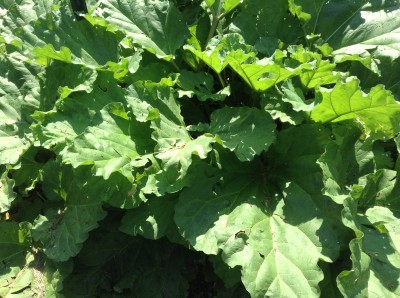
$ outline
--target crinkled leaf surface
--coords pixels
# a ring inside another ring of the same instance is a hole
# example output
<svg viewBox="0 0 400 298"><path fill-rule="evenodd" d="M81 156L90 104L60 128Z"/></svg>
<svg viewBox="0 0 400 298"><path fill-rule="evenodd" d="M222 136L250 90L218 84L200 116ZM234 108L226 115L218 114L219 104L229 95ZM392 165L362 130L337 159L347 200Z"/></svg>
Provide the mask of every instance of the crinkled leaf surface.
<svg viewBox="0 0 400 298"><path fill-rule="evenodd" d="M284 0L280 0L276 1L247 1L235 18L230 26L230 31L242 34L246 42L251 45L256 45L256 47L264 42L272 44L277 39L276 46L278 45L279 40L289 43L292 42L302 35L300 24L297 20L288 13L288 1Z"/></svg>
<svg viewBox="0 0 400 298"><path fill-rule="evenodd" d="M360 177L357 185L353 185L351 193L352 197L359 200L359 205L364 207L377 205L382 206L390 206L397 207L398 196L394 188L396 183L397 173L396 171L385 169L381 169L373 173Z"/></svg>
<svg viewBox="0 0 400 298"><path fill-rule="evenodd" d="M4 274L5 268L0 268L0 274L2 278L0 282L0 295L3 297L31 297L36 295L39 293L47 298L54 297L62 287L63 276L68 275L71 269L71 263L56 263L46 259L42 252L33 254L31 253L27 253L25 258L20 259L21 263L17 261L12 263L12 270L6 274Z"/></svg>
<svg viewBox="0 0 400 298"><path fill-rule="evenodd" d="M202 159L206 158L208 153L212 150L211 145L213 138L212 136L203 135L195 139L185 142L173 140L165 139L159 151L155 156L162 161L163 170L165 171L165 178L167 183L170 184L171 188L167 187L171 193L173 192L174 184L184 178L192 162L192 155L196 155Z"/></svg>
<svg viewBox="0 0 400 298"><path fill-rule="evenodd" d="M217 73L221 73L223 69L227 66L229 61L228 58L234 56L236 61L240 64L248 59L254 58L254 53L251 52L252 48L251 46L245 44L244 39L238 34L228 34L221 37L216 37L210 40L205 51L201 51L197 49L192 46L185 46L185 49L192 53Z"/></svg>
<svg viewBox="0 0 400 298"><path fill-rule="evenodd" d="M95 175L102 176L106 179L115 171L120 171L129 178L131 176L130 169L130 162L134 159L139 156L136 145L132 139L132 130L139 129L134 127L134 122L130 121L129 117L120 105L116 104L110 104L101 111L102 122L98 126L90 127L80 136L74 139L72 146L66 149L65 153L62 153L64 163L68 163L76 167L80 165L86 165L93 164L93 168Z"/></svg>
<svg viewBox="0 0 400 298"><path fill-rule="evenodd" d="M317 265L318 259L331 260L337 255L334 238L319 238L318 233L324 234L331 228L323 223L322 219L317 219L318 210L310 196L297 186L293 185L288 188L285 197L275 208L269 205L270 201L266 194L267 190L261 173L251 170L255 165L246 165L247 173L244 171L235 173L221 185L216 184L219 179L211 178L183 191L176 207L175 221L183 236L188 239L195 249L214 254L222 248L224 260L232 267L241 265L242 271L242 281L252 296L280 296L285 295L289 297L317 297L319 290L317 284L322 278L322 274ZM300 248L308 257L298 258L298 252ZM302 208L303 212L297 212L298 208ZM281 262L286 265L280 267Z"/></svg>
<svg viewBox="0 0 400 298"><path fill-rule="evenodd" d="M350 242L351 258L353 265L352 270L342 272L337 279L339 288L345 297L365 296L372 297L380 297L391 296L395 297L400 295L400 276L399 271L400 265L399 234L398 232L399 218L388 209L383 207L376 206L367 210L366 215L357 215L357 205L355 201L348 199L345 203L345 207L343 211L343 222L355 232L357 237Z"/></svg>
<svg viewBox="0 0 400 298"><path fill-rule="evenodd" d="M67 98L58 100L52 110L45 112L35 112L34 117L37 123L32 127L36 137L40 142L40 144L46 148L60 152L75 138L82 133L89 126L98 124L102 120L100 111L109 103L124 102L124 91L117 85L110 72L100 72L94 82L92 91L90 93L82 92L75 92L69 94ZM70 70L70 65L63 65L66 67L61 71L66 71ZM61 83L56 81L55 85Z"/></svg>
<svg viewBox="0 0 400 298"><path fill-rule="evenodd" d="M28 127L31 120L28 116L41 106L38 99L38 84L35 79L37 72L35 68L23 62L13 59L6 61L0 60L0 164L13 164L17 162L20 156L30 145L28 139L24 136L28 131Z"/></svg>
<svg viewBox="0 0 400 298"><path fill-rule="evenodd" d="M0 235L2 261L0 265L0 296L31 297L201 297L335 297L354 297L399 297L399 155L398 62L399 1L305 1L301 0L251 1L226 0L222 1L114 0L88 1L89 14L76 15L65 0L0 0Z"/></svg>
<svg viewBox="0 0 400 298"><path fill-rule="evenodd" d="M313 103L307 104L302 91L301 88L296 88L293 84L291 80L287 80L289 81L285 81L282 85L282 90L284 94L282 98L283 101L286 102L290 103L295 111L310 111L314 108L314 104Z"/></svg>
<svg viewBox="0 0 400 298"><path fill-rule="evenodd" d="M43 65L48 65L53 59L68 63L81 64L94 68L105 64L109 61L118 61L118 44L121 38L114 33L101 26L93 26L88 22L75 22L73 18L65 5L62 5L41 13L37 21L26 25L16 30L10 30L21 45L22 52L28 54L29 59L35 59L38 64ZM11 9L5 21L7 27L14 28L20 19L20 13L19 9ZM30 5L34 5L33 1L29 1Z"/></svg>
<svg viewBox="0 0 400 298"><path fill-rule="evenodd" d="M97 73L93 70L80 65L60 63L54 63L46 68L45 72L41 77L40 84L41 82L41 93L45 99L42 99L46 104L45 110L50 109L53 107L55 100L66 98L73 92L83 91L89 93L93 92L94 83L97 77Z"/></svg>
<svg viewBox="0 0 400 298"><path fill-rule="evenodd" d="M232 69L237 72L248 85L253 89L257 91L265 91L281 82L302 73L303 69L308 68L307 63L294 68L283 65L280 58L281 52L274 53L278 56L277 60L273 59L265 59L257 61L253 63L248 63L245 58L243 53L237 52L235 54L227 57L228 62Z"/></svg>
<svg viewBox="0 0 400 298"><path fill-rule="evenodd" d="M321 102L311 112L311 118L316 121L321 122L337 122L351 119L359 121L365 128L367 132L383 133L386 137L391 137L399 131L398 122L400 115L400 105L393 97L389 91L385 90L383 86L377 86L371 89L370 93L366 94L361 90L357 79L352 79L345 82L338 82L333 89L320 88L316 98ZM379 118L379 121L374 120Z"/></svg>
<svg viewBox="0 0 400 298"><path fill-rule="evenodd" d="M145 0L137 0L133 1L121 0L108 0L106 1L101 1L101 5L106 21L117 26L122 29L124 29L126 34L132 39L134 43L138 43L144 48L154 53L160 58L171 59L174 55L176 50L182 46L189 33L182 16L178 9L171 2L164 0L160 0L152 2Z"/></svg>
<svg viewBox="0 0 400 298"><path fill-rule="evenodd" d="M154 131L151 136L157 143L154 156L161 161L163 172L159 174L161 192L175 192L183 188L183 180L189 167L192 162L192 155L197 155L203 160L211 150L212 135L203 135L193 140L187 130L180 112L180 108L170 87L158 84L148 83L138 83L135 87L135 91L132 96L128 101L138 121L151 120L151 127Z"/></svg>
<svg viewBox="0 0 400 298"><path fill-rule="evenodd" d="M324 194L332 198L336 202L340 204L349 196L349 187L353 184L358 183L357 178L362 172L362 168L359 156L363 153L357 150L356 143L361 133L357 128L344 126L333 129L333 140L328 143L325 148L325 151L318 160L318 163L322 170L324 186L323 190Z"/></svg>
<svg viewBox="0 0 400 298"><path fill-rule="evenodd" d="M326 85L334 83L340 78L344 76L344 75L335 70L336 65L327 60L322 59L322 55L312 52L307 51L301 47L296 47L288 50L293 51L291 57L302 64L307 63L310 69L299 74L301 82L305 87L310 88L314 88L317 86Z"/></svg>
<svg viewBox="0 0 400 298"><path fill-rule="evenodd" d="M322 173L316 162L324 151L326 145L330 140L330 131L321 125L304 124L298 127L291 127L283 131L278 134L276 143L272 146L269 152L269 170L277 176L287 181L289 180L294 182L309 193L318 195L323 187L322 180Z"/></svg>
<svg viewBox="0 0 400 298"><path fill-rule="evenodd" d="M178 91L179 97L187 96L187 97L191 98L195 95L201 101L209 100L222 101L230 94L230 90L228 86L217 92L213 92L213 78L208 73L202 72L198 73L186 71L182 71L179 75L178 80L178 85L183 89Z"/></svg>
<svg viewBox="0 0 400 298"><path fill-rule="evenodd" d="M276 135L275 130L275 124L270 116L267 112L253 108L240 107L242 108L225 108L215 111L211 116L211 120L210 129L212 133L218 136L221 140L223 145L232 151L234 151L239 160L244 161L249 161L253 159L255 155L260 154L263 150L267 151L268 148L275 140Z"/></svg>
<svg viewBox="0 0 400 298"><path fill-rule="evenodd" d="M35 221L32 232L32 236L35 241L40 241L43 245L45 254L51 259L57 261L65 261L74 256L80 251L83 242L87 240L89 232L98 226L97 222L106 216L106 214L101 205L101 197L95 196L90 196L78 187L78 182L71 167L67 166L60 168L55 164L49 164L49 169L46 173L52 177L44 177L44 182L51 180L55 180L50 188L56 199L61 200L65 200L65 204L64 208L56 209L52 208L47 210L44 215L39 215Z"/></svg>

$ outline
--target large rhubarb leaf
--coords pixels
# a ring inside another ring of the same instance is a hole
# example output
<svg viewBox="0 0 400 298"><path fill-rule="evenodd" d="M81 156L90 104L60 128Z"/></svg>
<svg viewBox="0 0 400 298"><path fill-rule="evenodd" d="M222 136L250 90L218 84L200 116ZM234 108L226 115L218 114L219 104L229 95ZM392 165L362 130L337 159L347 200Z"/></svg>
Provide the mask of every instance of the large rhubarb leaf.
<svg viewBox="0 0 400 298"><path fill-rule="evenodd" d="M7 61L0 60L0 164L15 164L18 160L21 154L30 146L30 142L26 135L29 131L28 127L32 120L30 116L35 110L40 108L39 95L39 86L35 78L37 74L38 70L26 63L11 58Z"/></svg>
<svg viewBox="0 0 400 298"><path fill-rule="evenodd" d="M317 237L319 233L330 235L330 227L324 223L319 212L310 196L299 187L294 184L287 188L283 198L278 199L278 206L273 202L277 198L269 198L267 186L261 173L256 172L257 164L252 165L248 164L230 176L224 176L224 182L218 182L218 178L203 179L202 184L197 184L183 191L176 207L175 221L182 234L193 246L196 250L200 250L210 254L215 254L222 248L224 260L232 267L241 265L242 271L242 281L252 296L279 296L298 297L299 293L303 297L317 297L319 292L318 283L322 278L322 273L317 264L318 260L332 261L336 257L337 251L334 237L323 238ZM302 258L298 258L298 252L300 248L306 255Z"/></svg>
<svg viewBox="0 0 400 298"><path fill-rule="evenodd" d="M321 34L323 41L329 43L334 49L336 54L360 54L367 51L375 52L378 56L388 56L394 59L400 56L399 37L400 23L399 19L400 11L400 4L396 1L373 1L371 2L362 0L347 2L336 0L332 1L320 0L307 1L301 0L290 0L291 10L300 18L304 25L305 31L309 34ZM332 20L332 22L325 22L326 18Z"/></svg>
<svg viewBox="0 0 400 298"><path fill-rule="evenodd" d="M128 37L132 38L133 42L154 53L160 58L171 59L174 55L176 50L182 46L189 33L182 16L178 9L169 1L163 0L152 2L145 0L138 0L132 1L122 0L108 0L106 1L101 1L101 7L102 9L99 13L103 14L107 22L117 26L119 29L123 29Z"/></svg>
<svg viewBox="0 0 400 298"><path fill-rule="evenodd" d="M400 162L399 48L400 6L398 0L278 0L274 1L252 0L89 0L87 13L76 12L69 0L0 0L0 297L7 297L284 297L400 297L399 258Z"/></svg>
<svg viewBox="0 0 400 298"><path fill-rule="evenodd" d="M279 0L277 1L247 1L244 6L234 19L230 27L230 30L242 34L248 44L255 45L258 50L270 55L278 46L279 41L290 43L296 40L302 34L299 22L292 16L288 12L289 5L287 0Z"/></svg>
<svg viewBox="0 0 400 298"><path fill-rule="evenodd" d="M187 130L180 112L180 108L170 87L159 84L138 82L135 86L135 90L132 95L128 100L138 121L151 120L151 127L154 131L151 136L157 143L154 156L161 161L163 172L158 174L159 186L162 192L175 192L183 188L185 176L192 161L192 156L195 155L202 159L206 158L211 149L212 136L208 135L203 135L193 140Z"/></svg>
<svg viewBox="0 0 400 298"><path fill-rule="evenodd" d="M266 59L255 61L250 61L246 60L244 54L240 52L235 53L235 55L228 56L227 60L232 69L239 74L244 81L253 89L257 91L265 91L281 82L286 80L299 74L306 68L308 68L307 63L296 67L291 67L283 65L281 59L282 52L277 51L274 59Z"/></svg>
<svg viewBox="0 0 400 298"><path fill-rule="evenodd" d="M46 169L46 175L43 179L48 188L45 193L53 200L60 200L65 201L65 205L61 208L51 208L47 209L44 215L39 215L36 219L32 231L32 238L42 244L46 256L55 261L65 261L77 254L88 237L88 233L98 226L97 222L106 216L106 212L102 210L101 202L102 196L92 196L85 191L79 188L79 176L75 175L71 166L65 166L61 167L53 163L49 163Z"/></svg>
<svg viewBox="0 0 400 298"><path fill-rule="evenodd" d="M102 176L106 179L114 172L119 171L128 178L132 176L130 166L131 161L139 156L133 136L135 129L139 129L139 127L135 128L135 123L131 121L128 115L120 104L108 104L101 112L101 122L99 125L90 127L81 135L75 138L71 146L62 154L64 163L70 164L76 167L83 165L93 165L93 170L95 175Z"/></svg>
<svg viewBox="0 0 400 298"><path fill-rule="evenodd" d="M25 24L17 30L12 29L18 26L20 21L20 6L11 9L5 20L6 27L11 28L10 33L17 41L21 52L30 59L34 59L39 65L49 65L52 60L58 60L68 63L81 64L93 68L104 65L109 61L118 62L118 44L121 37L101 26L94 26L87 22L75 22L70 12L65 5L60 6L54 5L47 12L41 12L38 21Z"/></svg>
<svg viewBox="0 0 400 298"><path fill-rule="evenodd" d="M112 102L124 102L124 90L119 87L114 80L111 72L102 72L98 74L91 72L96 79L93 81L93 85L89 90L85 88L82 90L82 84L76 91L87 91L85 92L75 92L68 94L67 98L63 99L62 91L57 97L52 93L52 97L56 97L55 106L52 110L45 112L41 112L37 111L33 116L38 123L32 127L36 137L45 148L51 149L59 152L88 127L92 124L97 124L102 121L100 111L108 104ZM68 87L68 81L64 81L60 75L53 82L54 85L63 86L68 88L68 93L73 91ZM57 68L61 71L67 71L72 69L69 65L64 68ZM43 86L42 89L47 96L47 86ZM50 74L53 70L53 67L48 67ZM86 84L93 80L88 78L89 82L85 81ZM67 86L62 85L67 84Z"/></svg>
<svg viewBox="0 0 400 298"><path fill-rule="evenodd" d="M334 89L320 88L317 97L317 101L321 103L314 108L311 112L311 118L316 121L325 123L330 122L337 122L347 120L357 120L365 129L367 133L378 133L382 134L386 137L390 137L399 132L400 109L400 105L393 97L389 91L385 90L383 86L377 86L371 89L370 93L366 94L361 90L357 79L351 79L345 82L338 82ZM375 119L379 119L377 122Z"/></svg>

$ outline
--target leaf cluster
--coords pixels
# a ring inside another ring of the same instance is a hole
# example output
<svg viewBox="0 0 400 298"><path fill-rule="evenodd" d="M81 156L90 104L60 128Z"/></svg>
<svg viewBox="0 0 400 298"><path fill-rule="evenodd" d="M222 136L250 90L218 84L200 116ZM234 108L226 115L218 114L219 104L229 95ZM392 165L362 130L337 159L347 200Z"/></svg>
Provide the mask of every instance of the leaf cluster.
<svg viewBox="0 0 400 298"><path fill-rule="evenodd" d="M400 5L398 1L282 0L271 1L207 0L111 0L87 1L89 13L73 11L66 0L0 1L0 297L400 297L400 158L400 76Z"/></svg>

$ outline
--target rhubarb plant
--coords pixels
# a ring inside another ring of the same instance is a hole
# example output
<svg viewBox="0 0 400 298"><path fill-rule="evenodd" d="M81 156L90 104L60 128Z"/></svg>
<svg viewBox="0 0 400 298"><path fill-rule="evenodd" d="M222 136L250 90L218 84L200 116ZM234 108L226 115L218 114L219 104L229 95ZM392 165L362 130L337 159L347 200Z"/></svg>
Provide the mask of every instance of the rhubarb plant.
<svg viewBox="0 0 400 298"><path fill-rule="evenodd" d="M111 0L87 1L88 13L74 11L68 0L0 0L0 297L365 297L400 297L400 101L400 5L398 1L280 0L272 1L250 0Z"/></svg>

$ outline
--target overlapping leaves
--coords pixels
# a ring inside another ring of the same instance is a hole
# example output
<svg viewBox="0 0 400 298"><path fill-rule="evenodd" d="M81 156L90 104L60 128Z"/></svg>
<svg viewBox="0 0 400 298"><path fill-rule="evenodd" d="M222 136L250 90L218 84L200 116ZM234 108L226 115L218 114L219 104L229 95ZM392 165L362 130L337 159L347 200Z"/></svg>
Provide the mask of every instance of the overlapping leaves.
<svg viewBox="0 0 400 298"><path fill-rule="evenodd" d="M400 202L399 157L400 107L397 69L399 62L399 4L395 1L236 1L101 0L88 2L90 13L77 21L64 0L18 1L0 1L0 260L0 296L45 297L68 296L129 297L133 295L179 297L198 295L201 290L214 297L399 297L400 240L398 233Z"/></svg>

